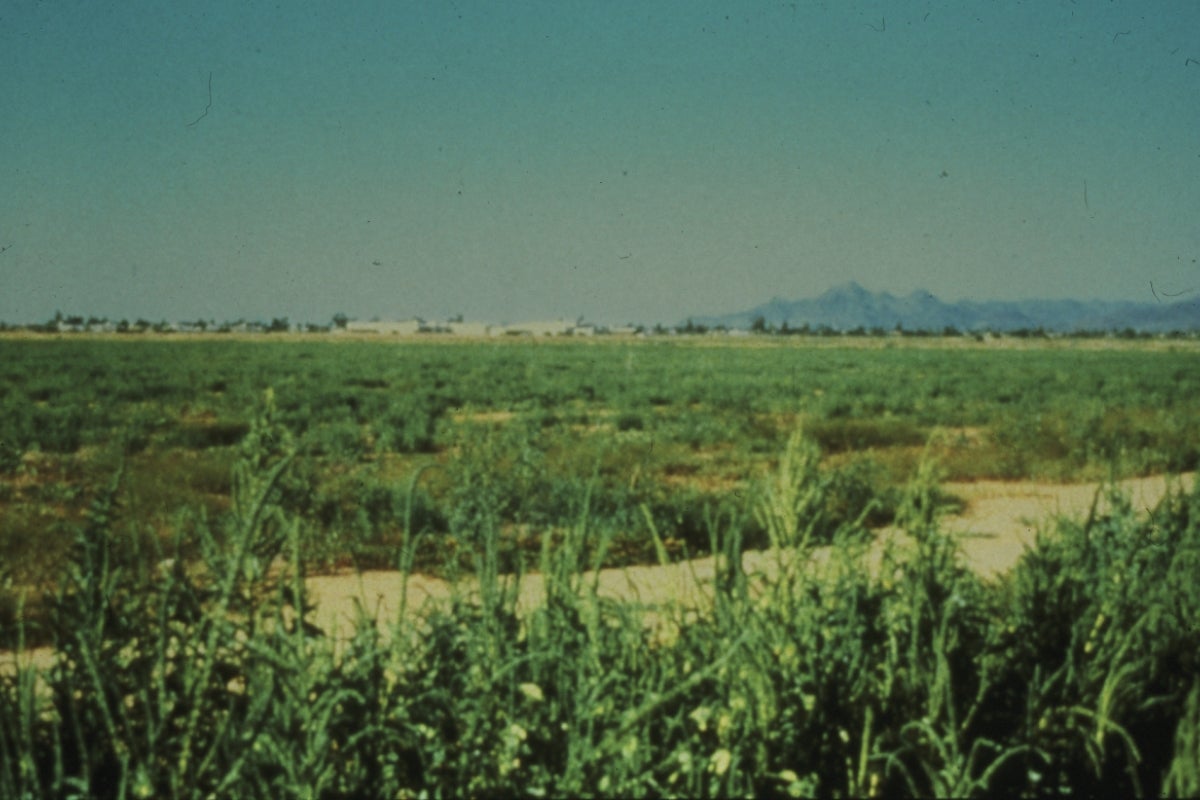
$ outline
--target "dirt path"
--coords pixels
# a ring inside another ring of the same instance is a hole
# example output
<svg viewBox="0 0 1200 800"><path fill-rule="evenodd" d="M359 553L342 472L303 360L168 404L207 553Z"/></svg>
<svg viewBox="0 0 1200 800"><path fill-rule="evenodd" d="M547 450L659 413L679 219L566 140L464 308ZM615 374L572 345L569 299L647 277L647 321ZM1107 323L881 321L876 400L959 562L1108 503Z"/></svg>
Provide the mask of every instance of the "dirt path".
<svg viewBox="0 0 1200 800"><path fill-rule="evenodd" d="M965 563L986 578L1000 575L1015 565L1024 551L1034 543L1039 525L1046 525L1057 515L1081 518L1087 514L1100 486L1096 483L1059 485L1025 482L982 481L971 483L945 483L943 489L967 502L963 513L942 519L942 529L959 536ZM421 575L411 575L406 584L402 575L394 571L367 571L360 574L317 576L307 579L311 600L318 605L312 620L326 632L340 639L351 633L361 608L379 619L382 625L396 618L405 599L409 611L420 609L427 601L442 602L451 597L451 586L445 581ZM584 575L585 582L595 581L600 597L638 602L650 607L673 603L689 607L702 607L710 601L716 561L711 557L665 566L637 566ZM1164 494L1168 483L1164 476L1127 480L1120 483L1138 508L1151 508ZM521 581L518 608L530 609L544 597L545 587L540 575L530 574ZM770 574L777 564L777 554L755 551L744 554L743 566L748 572L760 570ZM37 649L24 655L33 664L48 665L51 655L48 649ZM903 539L897 529L880 530L875 556L882 550L882 542ZM0 653L0 673L11 670L13 653ZM1181 477L1182 487L1191 488L1195 473Z"/></svg>
<svg viewBox="0 0 1200 800"><path fill-rule="evenodd" d="M959 536L965 563L984 577L996 577L1015 565L1024 551L1034 543L1038 527L1049 523L1057 515L1082 518L1087 514L1101 484L1046 484L1030 482L981 481L943 484L943 489L967 502L962 514L943 518L942 529ZM674 602L687 606L703 605L711 596L710 588L716 567L712 557L666 566L643 566L601 570L596 584L601 597L639 602L651 606ZM328 632L350 630L359 605L382 620L394 619L400 607L403 578L396 572L370 571L359 574L312 577L307 583L316 606L315 623ZM428 600L446 600L452 589L445 581L418 575L408 578L407 607L415 610ZM1120 486L1129 493L1136 508L1150 508L1166 493L1167 479L1160 476L1123 481ZM544 597L545 588L540 575L530 573L521 582L518 606L527 609ZM759 569L769 572L775 563L775 555L764 552L746 552L742 563L747 572ZM900 537L897 529L880 530L879 542ZM1196 476L1189 474L1180 479L1189 488ZM586 583L597 579L597 575L584 575Z"/></svg>
<svg viewBox="0 0 1200 800"><path fill-rule="evenodd" d="M942 486L948 492L964 499L968 503L962 515L945 518L942 529L959 535L966 563L982 575L990 577L1003 573L1016 564L1022 553L1034 543L1038 527L1049 524L1056 515L1082 519L1087 515L1101 485L1097 483L1059 485L1024 482L981 481L974 483L947 483ZM1135 508L1149 510L1166 494L1168 479L1163 476L1123 480L1119 486L1128 493ZM1180 477L1182 488L1192 488L1195 478L1194 472ZM1106 507L1102 501L1100 511Z"/></svg>

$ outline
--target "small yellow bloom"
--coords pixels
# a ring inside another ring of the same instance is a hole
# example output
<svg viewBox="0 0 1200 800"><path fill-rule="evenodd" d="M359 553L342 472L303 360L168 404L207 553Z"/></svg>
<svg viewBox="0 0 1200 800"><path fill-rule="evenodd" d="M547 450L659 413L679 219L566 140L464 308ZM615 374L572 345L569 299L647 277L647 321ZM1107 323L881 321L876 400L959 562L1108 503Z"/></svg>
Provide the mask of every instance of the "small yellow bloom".
<svg viewBox="0 0 1200 800"><path fill-rule="evenodd" d="M522 683L518 688L523 695L532 702L541 702L545 699L543 692L538 684L534 683Z"/></svg>
<svg viewBox="0 0 1200 800"><path fill-rule="evenodd" d="M638 745L637 739L631 735L624 743L622 746L622 755L627 759L631 759L636 753Z"/></svg>
<svg viewBox="0 0 1200 800"><path fill-rule="evenodd" d="M709 769L716 775L720 776L727 772L732 762L732 752L722 747L713 753L710 759Z"/></svg>

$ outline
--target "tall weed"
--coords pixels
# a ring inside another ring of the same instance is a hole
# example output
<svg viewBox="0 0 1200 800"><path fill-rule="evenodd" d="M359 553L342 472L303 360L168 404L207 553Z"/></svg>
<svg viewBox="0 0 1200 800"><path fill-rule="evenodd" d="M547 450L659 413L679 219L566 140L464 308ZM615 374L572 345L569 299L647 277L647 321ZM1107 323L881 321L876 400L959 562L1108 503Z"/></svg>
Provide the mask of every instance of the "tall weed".
<svg viewBox="0 0 1200 800"><path fill-rule="evenodd" d="M1028 775L1044 791L1114 791L1139 795L1155 791L1171 759L1172 735L1196 674L1200 674L1200 632L1194 624L1200 612L1200 591L1194 577L1200 562L1200 495L1195 487L1190 494L1175 489L1146 517L1140 516L1126 497L1110 489L1098 499L1085 521L1059 520L1054 536L1043 536L1014 572L1002 595L1007 613L995 632L1005 701L1027 713L1009 718L1007 736L1042 754L1043 764L1026 764ZM1013 775L1009 779L1023 782L1025 776Z"/></svg>

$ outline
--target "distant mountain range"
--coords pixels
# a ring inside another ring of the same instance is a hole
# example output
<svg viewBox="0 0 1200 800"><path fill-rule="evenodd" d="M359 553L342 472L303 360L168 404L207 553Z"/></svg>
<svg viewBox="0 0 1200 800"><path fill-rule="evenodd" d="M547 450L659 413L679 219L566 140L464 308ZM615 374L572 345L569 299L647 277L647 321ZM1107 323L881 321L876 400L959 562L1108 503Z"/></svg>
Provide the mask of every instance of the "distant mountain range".
<svg viewBox="0 0 1200 800"><path fill-rule="evenodd" d="M692 324L733 329L750 329L760 317L769 326L798 328L806 325L814 329L824 326L840 331L882 329L890 331L899 326L906 330L940 332L950 327L963 331L985 331L1005 332L1042 329L1048 332L1072 333L1078 331L1119 331L1130 329L1140 332L1157 333L1200 330L1200 296L1174 302L1091 301L1067 300L977 301L944 302L927 291L919 290L901 298L886 292L871 292L854 281L830 289L816 298L790 301L777 298L749 310L721 315L691 317Z"/></svg>

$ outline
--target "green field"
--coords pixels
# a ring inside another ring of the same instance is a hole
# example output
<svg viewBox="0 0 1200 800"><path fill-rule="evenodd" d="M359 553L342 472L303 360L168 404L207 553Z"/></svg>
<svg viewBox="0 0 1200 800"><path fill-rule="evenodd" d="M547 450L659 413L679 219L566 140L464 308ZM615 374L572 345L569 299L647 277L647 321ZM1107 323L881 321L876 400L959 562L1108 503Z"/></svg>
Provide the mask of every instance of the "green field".
<svg viewBox="0 0 1200 800"><path fill-rule="evenodd" d="M63 796L76 781L86 796L203 796L243 787L247 796L402 796L523 792L680 795L1055 794L1061 790L1200 791L1199 493L1170 495L1148 518L1126 504L1084 522L1068 523L1001 581L986 584L954 564L954 541L938 532L937 513L955 502L938 481L990 478L1097 479L1194 470L1200 460L1200 351L1186 343L1103 347L1058 341L1001 348L958 341L660 340L357 341L312 338L148 340L0 338L0 634L6 647L52 642L61 658L50 674L52 711L28 670L0 677L0 796ZM301 575L349 565L478 577L482 594L401 622L386 643L366 624L348 651L287 621L303 604ZM777 545L786 553L829 542L835 554L821 569L789 566L765 585L731 569L704 612L677 610L680 633L670 641L653 638L637 605L590 599L580 569L652 562ZM913 552L887 554L880 572L856 568L873 526L891 522L909 531ZM531 568L548 575L546 606L522 618L505 574Z"/></svg>
<svg viewBox="0 0 1200 800"><path fill-rule="evenodd" d="M404 534L406 513L421 527L462 536L492 523L513 534L557 529L578 521L578 499L588 494L590 525L613 529L621 538L611 558L649 558L641 508L648 505L665 538L697 549L707 543L702 507L744 507L757 477L772 466L791 431L801 425L823 451L823 466L838 485L836 517L854 516L873 497L872 521L883 522L894 510L894 488L907 481L924 453L935 455L948 479L1001 478L1080 479L1192 470L1200 458L1200 371L1194 350L876 346L754 345L630 341L457 343L362 341L132 341L127 340L0 340L0 548L31 571L57 558L96 490L121 462L125 470L118 519L129 531L167 541L191 512L226 513L233 459L266 390L273 390L278 421L297 437L300 452L294 502L310 526L312 565L387 566ZM751 521L746 540L762 540Z"/></svg>

